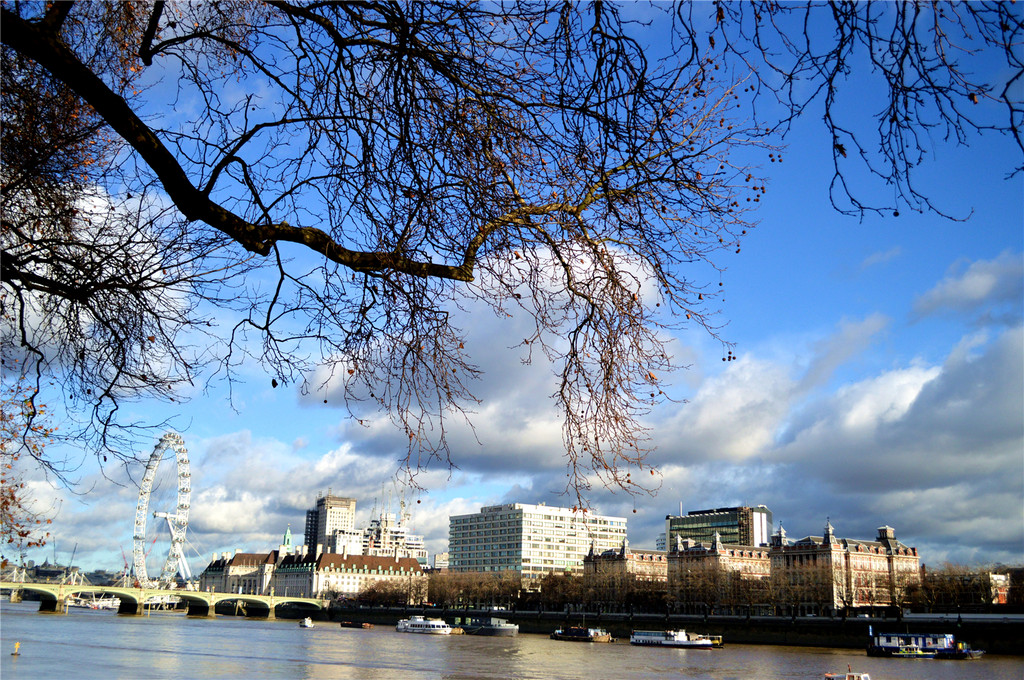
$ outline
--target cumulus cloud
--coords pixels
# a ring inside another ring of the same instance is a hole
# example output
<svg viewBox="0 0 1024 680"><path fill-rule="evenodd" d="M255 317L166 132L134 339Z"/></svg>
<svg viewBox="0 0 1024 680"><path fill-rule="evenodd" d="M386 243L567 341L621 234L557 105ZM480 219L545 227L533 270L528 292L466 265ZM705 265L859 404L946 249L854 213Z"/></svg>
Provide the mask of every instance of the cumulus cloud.
<svg viewBox="0 0 1024 680"><path fill-rule="evenodd" d="M961 559L969 559L977 552L1017 561L1024 533L1019 516L1024 476L1024 426L1021 419L1024 345L1020 326L1000 335L970 356L954 349L943 366L917 367L895 370L849 385L805 415L791 439L767 457L781 463L772 482L783 488L816 489L817 493L794 493L805 505L803 516L834 514L843 501L848 505L842 515L855 521L862 531L871 531L871 525L891 524L910 536L925 537L946 556L969 550ZM1015 543L1017 555L1008 548Z"/></svg>
<svg viewBox="0 0 1024 680"><path fill-rule="evenodd" d="M933 288L917 298L912 306L916 316L923 317L935 314L979 314L1004 305L1011 306L1012 318L1020 320L1021 304L1024 299L1024 261L1021 254L1005 251L994 259L971 262L960 262L951 267L945 278Z"/></svg>
<svg viewBox="0 0 1024 680"><path fill-rule="evenodd" d="M997 334L971 334L952 347L943 363L929 366L919 361L845 383L834 390L800 394L796 357L789 364L745 359L705 382L690 403L659 427L659 460L664 477L659 497L640 501L641 512L634 516L620 499L608 496L600 504L629 511L631 542L649 546L664 529L664 514L705 508L765 503L792 535L820 534L828 517L844 537L871 539L880 525L896 526L899 538L922 549L926 562L1019 561L1024 532L1019 516L1024 482L1024 331L1020 325ZM842 326L832 339L817 344L823 353L845 335Z"/></svg>
<svg viewBox="0 0 1024 680"><path fill-rule="evenodd" d="M680 463L695 463L708 460L741 461L759 453L770 444L779 421L784 416L795 387L785 367L748 357L729 363L723 372L707 379L689 403L675 406L670 416L656 425L654 437L658 448L655 459L659 464Z"/></svg>

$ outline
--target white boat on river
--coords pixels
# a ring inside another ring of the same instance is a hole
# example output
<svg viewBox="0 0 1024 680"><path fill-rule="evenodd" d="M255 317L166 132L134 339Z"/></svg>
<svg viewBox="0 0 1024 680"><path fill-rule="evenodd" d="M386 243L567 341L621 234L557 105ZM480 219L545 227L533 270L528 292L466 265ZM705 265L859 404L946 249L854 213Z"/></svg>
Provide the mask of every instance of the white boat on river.
<svg viewBox="0 0 1024 680"><path fill-rule="evenodd" d="M826 673L824 676L824 680L871 680L869 674L863 673L853 672L851 667L849 664L847 673Z"/></svg>
<svg viewBox="0 0 1024 680"><path fill-rule="evenodd" d="M68 597L65 601L66 607L86 608L98 610L117 610L120 605L120 599L116 597Z"/></svg>
<svg viewBox="0 0 1024 680"><path fill-rule="evenodd" d="M443 620L434 618L428 619L421 616L413 616L408 619L401 619L396 626L397 632L443 635L450 635L453 629Z"/></svg>
<svg viewBox="0 0 1024 680"><path fill-rule="evenodd" d="M630 638L630 644L645 646L661 646L703 649L714 649L714 641L708 636L696 634L687 634L685 630L652 631L634 630Z"/></svg>

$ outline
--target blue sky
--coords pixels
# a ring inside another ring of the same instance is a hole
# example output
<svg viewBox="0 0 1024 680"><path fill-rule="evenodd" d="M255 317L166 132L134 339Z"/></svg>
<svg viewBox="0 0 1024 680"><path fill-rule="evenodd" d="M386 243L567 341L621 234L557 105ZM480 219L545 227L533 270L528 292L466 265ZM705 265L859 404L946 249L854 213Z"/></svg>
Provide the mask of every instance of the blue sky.
<svg viewBox="0 0 1024 680"><path fill-rule="evenodd" d="M976 135L966 150L934 138L918 184L939 208L963 221L905 210L898 216L845 217L831 208L827 195L831 166L830 142L811 113L784 140L784 163L765 167L768 190L740 253L723 255L722 337L735 344L736 361L722 362L723 346L697 328L683 331L672 342L676 358L691 367L673 375L669 401L649 415L663 485L655 497L631 497L595 489L590 498L596 513L627 517L630 545L651 548L669 513L738 504L766 504L791 537L820 533L828 519L841 537L870 539L883 523L895 527L898 539L918 548L925 564L1022 562L1024 544L1024 178L1009 176L1021 155L1008 139ZM290 388L274 388L257 367L248 365L229 405L224 384L214 383L180 410L173 404L135 404L135 415L150 420L175 418L191 453L193 486L190 532L194 570L221 550L265 551L276 547L288 524L297 535L319 491L357 498L357 524L365 524L383 488L392 489L396 462L403 452L402 437L383 420L359 428L343 412ZM549 398L554 384L546 365L523 365L514 338L526 318L497 319L479 312L461 321L468 330L467 348L485 374L473 390L483 400L473 417L474 431L454 426L448 436L457 470L433 469L417 479L425 491L407 494L414 531L425 535L430 553L447 549L448 517L502 502L575 504L560 494L565 484L560 421ZM40 508L54 507L53 543L28 557L66 562L75 545L76 565L120 569L122 548L130 556L136 491L118 467L101 470L87 457L79 470L81 494L37 482L32 490ZM891 197L891 188L872 186L872 196Z"/></svg>

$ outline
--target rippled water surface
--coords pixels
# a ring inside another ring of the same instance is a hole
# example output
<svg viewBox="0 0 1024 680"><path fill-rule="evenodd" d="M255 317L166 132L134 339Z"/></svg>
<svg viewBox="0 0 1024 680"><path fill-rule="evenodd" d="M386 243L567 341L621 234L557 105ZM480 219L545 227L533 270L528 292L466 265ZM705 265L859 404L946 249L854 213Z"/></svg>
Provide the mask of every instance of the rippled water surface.
<svg viewBox="0 0 1024 680"><path fill-rule="evenodd" d="M497 638L400 634L385 626L366 631L318 621L315 629L300 629L295 621L262 621L228 617L195 620L171 613L131 618L110 613L76 609L66 615L38 613L38 602L2 603L0 610L0 676L3 680L53 678L201 678L478 679L578 679L669 678L765 680L819 679L828 671L845 671L849 663L855 671L870 673L872 680L1020 680L1024 675L1024 658L990 656L977 661L906 660L867 658L862 650L736 645L713 651L639 648L624 642L597 644L556 642L539 635ZM15 642L20 642L20 656L11 656Z"/></svg>

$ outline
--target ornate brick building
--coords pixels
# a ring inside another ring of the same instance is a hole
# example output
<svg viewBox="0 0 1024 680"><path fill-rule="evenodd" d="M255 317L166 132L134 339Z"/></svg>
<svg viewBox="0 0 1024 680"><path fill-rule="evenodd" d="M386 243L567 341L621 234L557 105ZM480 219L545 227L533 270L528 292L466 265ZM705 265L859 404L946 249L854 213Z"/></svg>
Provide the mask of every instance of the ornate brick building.
<svg viewBox="0 0 1024 680"><path fill-rule="evenodd" d="M694 613L727 612L747 612L752 605L765 605L766 589L761 583L769 579L771 566L768 547L723 542L719 533L715 532L710 542L699 542L695 540L677 537L673 549L668 555L669 597L680 610Z"/></svg>
<svg viewBox="0 0 1024 680"><path fill-rule="evenodd" d="M720 535L716 532L711 542L707 544L689 539L677 539L674 550L668 554L670 580L695 566L709 566L733 573L743 578L752 579L767 578L770 574L769 549L765 546L754 546L743 544L723 543Z"/></svg>
<svg viewBox="0 0 1024 680"><path fill-rule="evenodd" d="M620 548L607 550L597 553L593 545L589 553L583 558L584 577L605 576L629 576L641 581L666 582L668 578L667 569L667 556L664 551L636 550L629 549L628 540L624 539Z"/></svg>
<svg viewBox="0 0 1024 680"><path fill-rule="evenodd" d="M770 555L774 598L789 613L826 614L858 608L904 606L907 602L911 588L920 582L920 565L917 549L905 545L896 539L894 528L887 526L880 527L875 541L837 538L831 523L827 523L823 536L808 536L793 542L788 542L782 527L772 536Z"/></svg>

